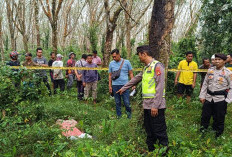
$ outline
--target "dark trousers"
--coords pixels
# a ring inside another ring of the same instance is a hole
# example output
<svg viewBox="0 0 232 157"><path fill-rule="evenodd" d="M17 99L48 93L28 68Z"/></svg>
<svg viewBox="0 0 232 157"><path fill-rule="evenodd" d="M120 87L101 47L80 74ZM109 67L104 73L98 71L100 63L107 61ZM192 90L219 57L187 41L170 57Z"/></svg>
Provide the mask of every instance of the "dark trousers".
<svg viewBox="0 0 232 157"><path fill-rule="evenodd" d="M74 79L74 75L72 74L68 74L68 78L67 87L68 90L71 89L71 88L73 84Z"/></svg>
<svg viewBox="0 0 232 157"><path fill-rule="evenodd" d="M77 81L78 97L78 99L82 99L84 95L84 89L83 82L81 81Z"/></svg>
<svg viewBox="0 0 232 157"><path fill-rule="evenodd" d="M165 120L165 109L159 109L158 111L158 115L155 117L151 116L151 110L149 109L144 109L144 122L145 128L147 135L147 139L146 141L149 151L153 151L154 149L154 143L155 145L158 139L160 145L167 146L168 146L168 138L166 130L167 128Z"/></svg>
<svg viewBox="0 0 232 157"><path fill-rule="evenodd" d="M58 80L54 80L54 94L58 93L57 92L56 90L59 86L60 87L60 91L64 91L65 89L65 83L64 79L60 79Z"/></svg>
<svg viewBox="0 0 232 157"><path fill-rule="evenodd" d="M39 80L36 84L38 87L39 85L40 87L42 80L49 91L49 95L51 96L51 90L48 80L47 76L41 76ZM41 92L39 89L39 94L41 94Z"/></svg>
<svg viewBox="0 0 232 157"><path fill-rule="evenodd" d="M210 102L206 100L204 104L202 109L201 124L202 127L201 130L207 129L209 125L211 117L212 115L213 117L213 130L217 131L216 132L216 137L220 136L223 133L224 129L224 125L225 117L227 109L227 103L226 101L214 102L213 100Z"/></svg>

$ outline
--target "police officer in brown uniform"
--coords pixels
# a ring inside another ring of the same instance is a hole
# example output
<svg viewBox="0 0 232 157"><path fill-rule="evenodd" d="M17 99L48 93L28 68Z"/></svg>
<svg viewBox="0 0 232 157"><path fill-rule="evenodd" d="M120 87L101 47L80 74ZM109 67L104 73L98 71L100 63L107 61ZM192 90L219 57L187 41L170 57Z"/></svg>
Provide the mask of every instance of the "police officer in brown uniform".
<svg viewBox="0 0 232 157"><path fill-rule="evenodd" d="M143 109L144 107L144 124L147 135L147 139L146 141L149 151L154 151L154 145L158 140L160 145L168 146L168 138L166 130L167 129L165 119L165 112L166 106L165 95L165 70L163 64L153 58L150 49L149 45L145 45L137 48L137 53L141 62L145 64L144 70L137 75L133 78L118 91L121 94L128 89L132 87L142 81Z"/></svg>
<svg viewBox="0 0 232 157"><path fill-rule="evenodd" d="M201 120L201 131L204 132L204 130L208 128L210 121L211 116L213 116L213 130L216 131L216 137L218 137L223 133L224 129L224 125L225 117L227 109L227 103L231 103L232 101L232 84L231 82L232 78L232 74L230 70L225 67L225 63L227 58L226 55L222 54L215 54L215 66L210 68L209 69L205 77L205 79L199 97L202 104L203 104Z"/></svg>

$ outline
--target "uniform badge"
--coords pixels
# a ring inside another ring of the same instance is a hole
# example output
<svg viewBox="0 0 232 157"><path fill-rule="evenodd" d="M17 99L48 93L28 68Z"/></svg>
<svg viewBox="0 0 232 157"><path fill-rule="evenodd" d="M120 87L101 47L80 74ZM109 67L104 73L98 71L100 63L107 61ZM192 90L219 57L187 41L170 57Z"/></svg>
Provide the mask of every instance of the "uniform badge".
<svg viewBox="0 0 232 157"><path fill-rule="evenodd" d="M224 79L222 78L224 77L219 77L219 81L218 79L219 84L222 84Z"/></svg>
<svg viewBox="0 0 232 157"><path fill-rule="evenodd" d="M213 74L215 72L212 70L208 72L211 74Z"/></svg>
<svg viewBox="0 0 232 157"><path fill-rule="evenodd" d="M152 69L152 66L149 66L147 70L147 73L151 73Z"/></svg>
<svg viewBox="0 0 232 157"><path fill-rule="evenodd" d="M221 75L225 75L225 71L222 71Z"/></svg>
<svg viewBox="0 0 232 157"><path fill-rule="evenodd" d="M213 75L209 75L209 77L207 78L212 79L213 77Z"/></svg>
<svg viewBox="0 0 232 157"><path fill-rule="evenodd" d="M156 67L155 71L157 76L161 75L161 72L160 67Z"/></svg>

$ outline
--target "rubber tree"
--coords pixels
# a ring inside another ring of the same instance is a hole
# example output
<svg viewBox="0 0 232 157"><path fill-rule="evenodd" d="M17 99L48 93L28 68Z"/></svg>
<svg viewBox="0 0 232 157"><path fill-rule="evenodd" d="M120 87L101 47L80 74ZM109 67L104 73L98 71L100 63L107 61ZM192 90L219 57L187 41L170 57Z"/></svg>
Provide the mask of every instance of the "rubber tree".
<svg viewBox="0 0 232 157"><path fill-rule="evenodd" d="M111 15L112 9L110 9L109 2L109 0L104 0L104 3L106 15L106 24L107 22L106 31L106 38L104 46L103 59L103 65L104 67L108 66L110 58L110 55L112 44L114 32L116 28L117 24L116 23L121 11L123 10L121 6L118 6L116 10L114 12L112 18Z"/></svg>
<svg viewBox="0 0 232 157"><path fill-rule="evenodd" d="M42 0L40 0L40 2L42 6L43 10L45 14L48 18L52 29L52 40L53 52L57 53L58 42L57 38L58 30L57 32L58 28L58 23L59 13L61 9L63 1L64 0L52 0L51 3L52 6L50 6L50 4L49 0L46 0L46 7L44 4Z"/></svg>
<svg viewBox="0 0 232 157"><path fill-rule="evenodd" d="M149 45L150 45L153 56L156 60L158 60L165 65L166 73L166 79L167 77L167 73L168 65L170 50L170 36L174 23L174 12L175 0L154 0L154 4L150 23L149 38Z"/></svg>
<svg viewBox="0 0 232 157"><path fill-rule="evenodd" d="M175 0L154 0L154 4L150 23L149 38L149 44L151 48L154 57L158 60L159 60L165 64L167 63L167 59L169 51L168 52L170 45L170 34L173 27L174 21L174 12Z"/></svg>

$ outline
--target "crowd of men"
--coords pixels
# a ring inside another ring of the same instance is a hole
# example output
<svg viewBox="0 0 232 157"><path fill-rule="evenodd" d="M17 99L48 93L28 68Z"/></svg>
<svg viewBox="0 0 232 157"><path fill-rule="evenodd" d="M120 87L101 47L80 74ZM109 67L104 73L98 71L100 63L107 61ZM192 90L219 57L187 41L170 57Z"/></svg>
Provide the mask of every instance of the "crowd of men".
<svg viewBox="0 0 232 157"><path fill-rule="evenodd" d="M131 108L129 94L129 88L135 89L138 83L142 81L142 91L144 114L144 124L147 135L146 143L147 143L149 151L154 151L154 145L158 140L160 145L168 146L168 138L166 130L165 113L166 106L165 93L165 69L162 63L154 59L149 46L148 45L144 45L137 47L137 54L141 62L145 64L145 66L142 72L135 76L133 74L132 67L130 61L122 58L118 49L111 50L111 54L113 61L110 62L109 67L109 91L114 97L116 105L116 113L118 118L122 117L121 108L121 99L122 97L126 111L127 117L131 119ZM201 132L205 133L209 125L210 119L213 116L213 128L216 133L216 137L218 137L223 133L225 117L227 109L227 103L232 103L232 74L230 70L225 67L226 62L228 67L232 67L232 55L216 54L211 57L211 64L209 58L202 58L202 64L198 67L197 63L193 61L194 54L191 52L186 52L186 58L179 63L177 72L174 83L177 85L177 93L178 97L186 96L188 104L191 100L191 96L196 85L197 73L197 69L207 69L207 72L200 72L201 80L201 91L199 96L200 101L203 105L201 119ZM99 73L95 70L70 70L72 69L66 71L67 85L67 91L73 86L74 78L76 78L78 91L78 99L88 98L92 91L93 102L95 105L97 96L97 84L100 79ZM32 53L25 53L25 59L24 66L63 67L63 56L60 54L50 53L51 58L47 63L47 59L43 55L42 48L37 48L36 52L36 56L32 61ZM97 55L97 51L93 51L93 55L89 55L83 54L81 60L75 61L76 55L72 51L69 55L69 59L67 62L67 67L82 67L95 68L101 65L101 59ZM56 90L59 86L61 91L64 91L65 87L64 77L61 69L55 69L49 71L51 80L53 83L54 94L56 94ZM12 66L19 66L20 64L17 58L17 52L13 52L10 54L11 60L6 64ZM39 70L39 75L51 94L51 90L45 70Z"/></svg>
<svg viewBox="0 0 232 157"><path fill-rule="evenodd" d="M66 70L65 76L63 74L62 69L56 69L52 70L49 70L50 80L51 78L52 87L54 90L54 94L58 93L57 92L57 88L60 88L60 92L65 90L65 78L67 78L67 83L66 87L69 91L73 86L75 80L77 81L78 97L81 101L84 98L88 98L91 91L92 91L92 95L94 99L94 104L96 103L97 93L97 82L100 77L96 70L71 70L73 69ZM22 64L23 66L52 67L64 67L63 60L63 55L57 53L57 55L53 52L50 53L50 58L49 62L43 55L43 51L42 48L36 48L36 56L32 59L32 54L28 52L25 55L25 60ZM69 53L69 58L67 62L66 67L82 67L95 68L99 65L101 65L101 58L97 55L97 51L93 51L93 54L88 54L90 55L83 54L81 59L77 61L75 59L77 55L73 52ZM41 82L43 82L47 88L51 97L52 92L47 75L47 70L36 70L36 73L40 80L36 82L36 86L40 86ZM10 53L10 61L6 63L6 65L13 66L20 66L20 62L18 59L19 52L14 51ZM18 84L15 85L18 86ZM12 69L15 70L17 69Z"/></svg>

